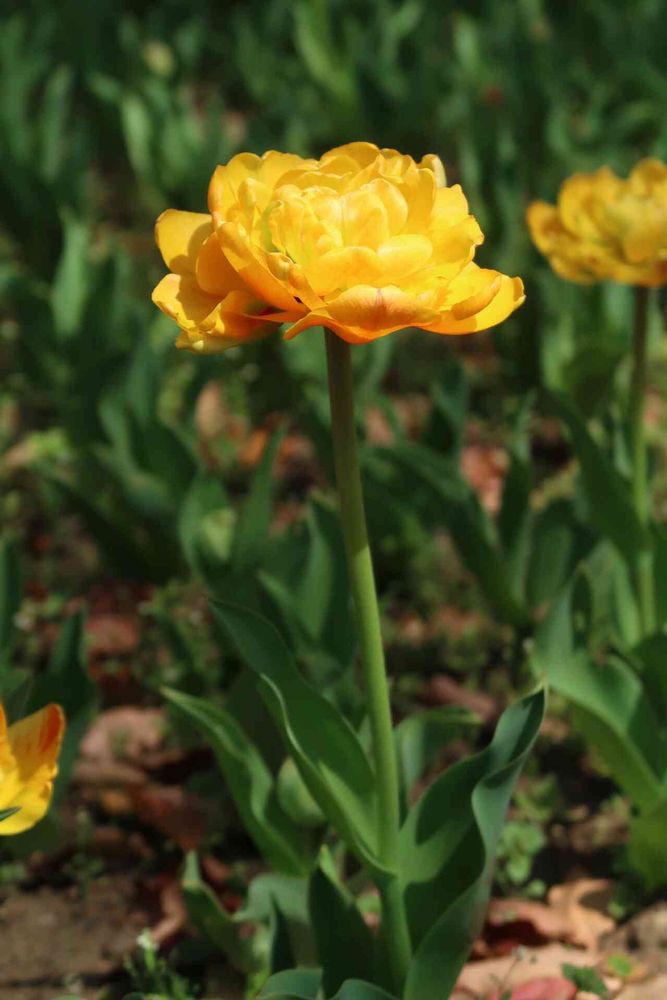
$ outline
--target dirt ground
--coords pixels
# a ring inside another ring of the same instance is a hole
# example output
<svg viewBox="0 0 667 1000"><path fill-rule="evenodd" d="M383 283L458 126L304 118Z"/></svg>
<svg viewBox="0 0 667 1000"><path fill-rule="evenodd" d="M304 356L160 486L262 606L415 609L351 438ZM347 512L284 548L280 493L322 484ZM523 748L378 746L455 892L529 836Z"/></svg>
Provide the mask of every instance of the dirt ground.
<svg viewBox="0 0 667 1000"><path fill-rule="evenodd" d="M86 897L82 899L76 891L68 892L42 887L32 892L14 892L0 904L0 1000L51 1000L69 987L86 1000L93 1000L101 987L122 965L123 957L132 951L136 938L145 925L145 916L131 904L133 889L131 880L116 876L94 880Z"/></svg>

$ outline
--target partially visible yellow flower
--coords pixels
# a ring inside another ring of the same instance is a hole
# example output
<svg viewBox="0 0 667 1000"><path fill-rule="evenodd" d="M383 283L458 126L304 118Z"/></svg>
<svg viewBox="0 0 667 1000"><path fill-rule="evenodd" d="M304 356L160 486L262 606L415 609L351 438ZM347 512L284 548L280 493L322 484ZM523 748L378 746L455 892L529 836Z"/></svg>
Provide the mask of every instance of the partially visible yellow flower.
<svg viewBox="0 0 667 1000"><path fill-rule="evenodd" d="M242 153L216 169L209 186L209 216L166 212L157 223L158 243L172 272L153 293L157 304L176 319L183 331L177 345L210 351L265 333L267 323L289 323L288 339L312 326L326 326L351 343L365 343L411 325L444 334L463 334L490 327L502 321L524 301L522 281L478 266L472 260L484 237L458 184L447 188L444 169L436 155L425 156L419 163L395 151L360 142L330 150L317 161L271 152L260 157ZM236 294L250 298L253 307L227 309L223 293L234 280ZM235 336L235 324L241 319L250 326L244 336Z"/></svg>
<svg viewBox="0 0 667 1000"><path fill-rule="evenodd" d="M3 707L0 702L0 814L10 811L11 815L0 821L0 836L20 833L34 826L45 814L50 803L54 779L57 773L57 762L65 727L63 710L57 704L49 704L44 708L8 727Z"/></svg>
<svg viewBox="0 0 667 1000"><path fill-rule="evenodd" d="M657 286L667 283L667 165L657 159L645 159L637 164L627 179L621 179L606 166L591 174L575 174L562 184L556 206L540 201L533 202L528 209L527 219L532 237L539 250L547 256L554 270L563 277L581 283L591 283L606 279L630 285Z"/></svg>

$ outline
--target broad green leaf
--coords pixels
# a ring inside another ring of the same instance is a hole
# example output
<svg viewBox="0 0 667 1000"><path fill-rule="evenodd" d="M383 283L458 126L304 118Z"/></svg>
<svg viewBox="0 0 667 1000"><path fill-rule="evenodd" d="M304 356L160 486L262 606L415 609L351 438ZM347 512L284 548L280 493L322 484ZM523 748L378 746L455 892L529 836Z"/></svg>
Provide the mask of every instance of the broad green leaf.
<svg viewBox="0 0 667 1000"><path fill-rule="evenodd" d="M373 973L374 940L353 898L319 866L312 873L309 886L309 911L317 943L319 960L322 965L322 985L327 996L331 995L349 978L370 979Z"/></svg>
<svg viewBox="0 0 667 1000"><path fill-rule="evenodd" d="M216 567L227 562L231 551L235 518L225 489L219 477L201 469L193 480L181 506L178 524L180 540L189 565L206 580L208 575L207 569L211 564Z"/></svg>
<svg viewBox="0 0 667 1000"><path fill-rule="evenodd" d="M309 541L308 553L299 578L296 582L294 603L303 622L318 645L332 654L343 664L349 663L354 653L355 644L346 561L339 517L335 510L321 499L315 498L309 507L307 524Z"/></svg>
<svg viewBox="0 0 667 1000"><path fill-rule="evenodd" d="M490 888L496 848L514 785L537 736L544 714L545 700L544 691L537 691L514 704L503 713L492 742L485 750L452 766L432 784L408 815L400 834L401 870L409 925L415 951L406 982L404 1000L421 1000L425 997L449 995L482 922Z"/></svg>
<svg viewBox="0 0 667 1000"><path fill-rule="evenodd" d="M458 706L445 706L417 712L404 718L394 730L402 789L406 801L412 787L437 760L438 755L451 740L457 738L479 724L479 718L469 711Z"/></svg>
<svg viewBox="0 0 667 1000"><path fill-rule="evenodd" d="M586 644L586 623L579 623L577 588L591 590L584 576L569 585L553 605L537 631L532 659L533 669L538 676L544 676L555 690L564 695L575 707L578 724L597 748L614 778L641 810L650 808L660 796L660 777L665 755L664 743L660 739L659 726L651 704L644 693L641 682L627 662L617 655L609 655L601 666L590 654ZM593 599L589 592L585 602Z"/></svg>
<svg viewBox="0 0 667 1000"><path fill-rule="evenodd" d="M593 543L590 530L577 520L573 503L563 498L558 498L534 514L530 527L529 557L525 587L526 601L531 608L538 608L553 599L571 576L577 563L588 554Z"/></svg>
<svg viewBox="0 0 667 1000"><path fill-rule="evenodd" d="M64 245L51 288L51 299L55 330L58 336L64 339L71 337L78 331L83 314L89 287L90 273L89 243L90 237L89 229L87 224L71 215L66 215L63 221Z"/></svg>
<svg viewBox="0 0 667 1000"><path fill-rule="evenodd" d="M612 541L630 565L634 564L638 552L646 543L645 533L637 516L628 486L613 466L601 448L595 441L575 407L565 396L559 393L550 393L549 397L559 417L567 427L580 467L582 481L588 504L590 521L598 528L603 537Z"/></svg>
<svg viewBox="0 0 667 1000"><path fill-rule="evenodd" d="M201 878L197 858L194 852L190 852L186 858L181 885L184 899L190 920L196 929L212 946L221 951L237 970L249 973L268 968L269 954L268 928L260 928L253 936L242 933L242 922L237 913L232 914L225 910L212 890Z"/></svg>
<svg viewBox="0 0 667 1000"><path fill-rule="evenodd" d="M433 450L410 442L400 442L386 451L389 460L403 470L415 493L419 490L426 499L419 501L428 504L428 513L434 520L445 524L466 565L476 578L488 602L502 618L516 625L524 624L527 612L513 594L514 584L493 525L483 509L474 491L463 478L458 468L442 458Z"/></svg>
<svg viewBox="0 0 667 1000"><path fill-rule="evenodd" d="M10 652L13 644L15 629L15 617L20 608L23 591L21 563L17 543L12 539L4 537L0 543L0 668Z"/></svg>
<svg viewBox="0 0 667 1000"><path fill-rule="evenodd" d="M320 498L314 498L309 506L306 530L295 538L289 537L286 542L294 553L294 546L299 546L299 557L293 559L289 566L285 566L285 559L274 557L272 571L259 573L260 582L277 614L276 621L289 638L291 645L317 667L327 660L334 662L338 674L353 661L356 640L345 557L339 519L333 508Z"/></svg>
<svg viewBox="0 0 667 1000"><path fill-rule="evenodd" d="M362 861L378 870L375 836L376 782L368 758L353 729L334 707L302 678L279 634L267 621L250 611L232 605L217 603L213 605L214 615L235 646L242 661L257 674L261 692L282 734L307 787L329 821Z"/></svg>
<svg viewBox="0 0 667 1000"><path fill-rule="evenodd" d="M317 1000L323 975L319 969L293 969L279 972L272 976L266 983L260 993L261 1000Z"/></svg>
<svg viewBox="0 0 667 1000"><path fill-rule="evenodd" d="M501 504L497 521L499 540L506 557L515 595L519 602L525 597L525 580L530 552L530 494L533 481L533 472L530 459L529 418L533 399L530 393L523 402L515 422L509 453L510 462L503 488Z"/></svg>
<svg viewBox="0 0 667 1000"><path fill-rule="evenodd" d="M628 860L633 869L643 878L646 888L649 893L667 885L667 848L665 840L665 831L667 827L667 796L664 790L663 796L652 808L633 820L630 826L630 834L628 846Z"/></svg>
<svg viewBox="0 0 667 1000"><path fill-rule="evenodd" d="M633 658L638 661L642 681L652 705L655 709L657 717L661 720L663 729L667 726L667 636L661 633L646 638L637 646L632 651Z"/></svg>
<svg viewBox="0 0 667 1000"><path fill-rule="evenodd" d="M272 873L256 876L250 884L245 905L238 915L248 921L268 921L272 931L271 956L276 971L286 965L275 966L278 951L289 952L290 958L289 965L296 963L307 965L314 964L316 956L314 940L308 914L308 884L307 879Z"/></svg>
<svg viewBox="0 0 667 1000"><path fill-rule="evenodd" d="M286 814L299 826L315 828L322 826L326 822L323 813L311 795L291 757L287 757L280 769L277 779L277 793L279 801Z"/></svg>
<svg viewBox="0 0 667 1000"><path fill-rule="evenodd" d="M453 358L446 363L445 369L438 382L433 384L430 395L433 402L433 410L422 439L424 443L458 464L462 444L469 396L467 382L463 366Z"/></svg>
<svg viewBox="0 0 667 1000"><path fill-rule="evenodd" d="M259 995L259 1000L317 1000L321 997L320 988L322 977L320 970L308 969L293 969L278 973L269 979ZM352 979L345 982L331 1000L397 1000L379 987L367 982Z"/></svg>
<svg viewBox="0 0 667 1000"><path fill-rule="evenodd" d="M331 1000L397 1000L380 987L373 984L359 980L352 979L345 982L340 989Z"/></svg>
<svg viewBox="0 0 667 1000"><path fill-rule="evenodd" d="M250 490L238 518L231 553L231 561L234 572L238 574L247 573L261 563L263 551L266 546L272 511L272 473L275 457L283 435L283 431L277 431L268 444L252 479Z"/></svg>
<svg viewBox="0 0 667 1000"><path fill-rule="evenodd" d="M211 745L246 829L267 861L280 871L293 875L308 874L311 864L302 832L283 811L277 799L275 781L259 752L238 723L226 710L203 699L168 689L163 692L170 703L188 717L203 738Z"/></svg>
<svg viewBox="0 0 667 1000"><path fill-rule="evenodd" d="M121 116L127 149L131 164L138 177L143 180L150 178L153 162L152 150L153 126L150 113L145 101L139 95L132 93L127 93L122 96L120 106Z"/></svg>

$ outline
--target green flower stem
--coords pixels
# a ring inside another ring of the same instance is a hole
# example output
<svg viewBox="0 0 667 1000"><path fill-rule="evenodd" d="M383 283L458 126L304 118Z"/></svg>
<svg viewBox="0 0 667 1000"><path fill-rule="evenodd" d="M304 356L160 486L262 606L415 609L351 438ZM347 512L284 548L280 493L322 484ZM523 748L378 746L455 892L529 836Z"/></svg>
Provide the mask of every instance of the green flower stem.
<svg viewBox="0 0 667 1000"><path fill-rule="evenodd" d="M354 414L353 379L349 344L327 329L326 337L334 458L341 515L351 587L358 625L373 743L374 760L378 787L377 835L380 860L389 873L379 886L383 905L383 930L396 987L400 993L411 955L411 947L404 903L398 876L398 839L400 820L399 781L379 612L370 547L368 539L359 465Z"/></svg>
<svg viewBox="0 0 667 1000"><path fill-rule="evenodd" d="M635 290L635 320L633 338L633 363L628 408L628 414L632 469L632 491L635 508L640 521L648 534L650 522L650 507L647 454L644 417L647 377L648 289L639 285ZM639 552L637 558L637 580L642 632L647 635L654 631L656 626L653 559L649 539Z"/></svg>

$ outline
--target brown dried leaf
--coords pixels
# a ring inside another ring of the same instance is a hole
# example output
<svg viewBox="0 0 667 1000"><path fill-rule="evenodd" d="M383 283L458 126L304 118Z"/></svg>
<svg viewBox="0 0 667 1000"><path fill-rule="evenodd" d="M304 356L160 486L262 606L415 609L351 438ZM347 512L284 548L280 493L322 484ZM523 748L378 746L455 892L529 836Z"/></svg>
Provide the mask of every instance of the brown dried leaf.
<svg viewBox="0 0 667 1000"><path fill-rule="evenodd" d="M596 948L601 938L613 930L616 922L608 915L607 909L612 897L613 887L611 880L582 878L560 886L552 886L547 896L549 905L560 914L564 923L568 928L567 941L585 948Z"/></svg>
<svg viewBox="0 0 667 1000"><path fill-rule="evenodd" d="M598 966L600 957L595 951L578 951L561 944L554 943L540 948L520 948L513 954L497 958L493 958L467 964L462 971L457 987L459 993L473 997L484 997L497 991L499 987L509 990L538 979L562 979L562 964L567 963L572 965L585 967Z"/></svg>

